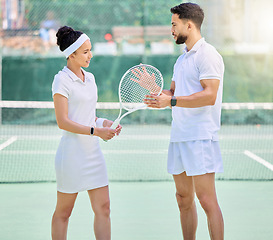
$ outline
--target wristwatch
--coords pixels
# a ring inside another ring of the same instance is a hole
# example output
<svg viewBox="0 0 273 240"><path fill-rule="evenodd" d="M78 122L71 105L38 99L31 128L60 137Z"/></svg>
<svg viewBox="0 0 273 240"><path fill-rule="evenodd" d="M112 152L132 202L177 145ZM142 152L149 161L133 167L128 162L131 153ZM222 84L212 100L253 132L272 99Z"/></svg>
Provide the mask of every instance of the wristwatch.
<svg viewBox="0 0 273 240"><path fill-rule="evenodd" d="M177 102L177 100L175 96L172 96L171 101L171 106L173 106L171 107L176 106Z"/></svg>
<svg viewBox="0 0 273 240"><path fill-rule="evenodd" d="M94 127L91 127L90 132L91 135L94 135Z"/></svg>

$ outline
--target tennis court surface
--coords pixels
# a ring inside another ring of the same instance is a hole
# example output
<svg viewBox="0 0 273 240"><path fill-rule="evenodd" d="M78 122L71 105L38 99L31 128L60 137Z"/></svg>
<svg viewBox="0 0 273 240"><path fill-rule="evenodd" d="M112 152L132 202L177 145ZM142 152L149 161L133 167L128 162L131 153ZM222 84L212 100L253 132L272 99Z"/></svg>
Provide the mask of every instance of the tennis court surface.
<svg viewBox="0 0 273 240"><path fill-rule="evenodd" d="M101 142L101 146L107 161L110 180L119 181L162 181L171 180L171 176L166 171L166 162L170 128L169 126L163 125L132 126L128 125L124 125L122 135L107 143ZM9 135L1 134L1 157L0 182L40 182L55 181L54 162L54 157L62 132L58 130L56 126L48 126L40 128L36 126L2 126L1 131L9 132ZM252 126L222 126L220 134L220 142L224 163L225 173L217 175L217 179L240 180L273 180L273 135L272 126ZM35 135L29 135L30 132L35 133Z"/></svg>
<svg viewBox="0 0 273 240"><path fill-rule="evenodd" d="M132 115L126 122L124 118L123 130L120 136L108 142L101 141L101 146L106 159L110 182L113 240L124 240L155 239L159 240L172 239L182 239L181 234L178 211L175 200L175 189L171 177L166 171L166 161L170 130L170 121L163 118L170 114L169 110L146 110ZM0 131L0 187L1 194L0 201L2 207L0 221L1 228L0 239L8 240L13 239L50 239L50 223L56 200L56 193L54 163L54 156L62 133L57 127L52 106L39 108L29 108L25 106L20 109L2 104L2 123ZM273 210L273 135L272 110L267 107L256 109L243 109L237 110L229 104L230 111L227 106L223 110L224 123L220 132L220 143L224 164L225 173L217 175L217 190L225 221L225 231L226 239L238 240L271 239L273 235L273 222L272 218ZM86 193L80 193L69 226L69 239L94 239L92 227L92 213L89 201ZM209 239L206 224L206 218L198 203L199 223L197 239ZM110 119L115 119L118 113L116 107L112 109L101 107L97 114L111 114Z"/></svg>
<svg viewBox="0 0 273 240"><path fill-rule="evenodd" d="M177 240L182 239L180 227L178 209L176 205L174 183L170 182L110 182L111 213L112 227L112 240ZM272 181L217 181L216 184L219 202L222 208L225 224L225 240L271 240L273 235L272 221L273 205ZM56 197L56 188L55 183L37 183L33 184L0 184L1 193L0 202L1 206L0 217L0 239L7 240L19 239L24 240L41 240L50 239L50 230L51 218L55 207ZM68 232L68 239L77 239L84 240L95 239L92 226L93 222L93 215L87 194L84 192L79 194L70 222ZM206 217L197 201L198 218L197 240L209 240L206 222Z"/></svg>

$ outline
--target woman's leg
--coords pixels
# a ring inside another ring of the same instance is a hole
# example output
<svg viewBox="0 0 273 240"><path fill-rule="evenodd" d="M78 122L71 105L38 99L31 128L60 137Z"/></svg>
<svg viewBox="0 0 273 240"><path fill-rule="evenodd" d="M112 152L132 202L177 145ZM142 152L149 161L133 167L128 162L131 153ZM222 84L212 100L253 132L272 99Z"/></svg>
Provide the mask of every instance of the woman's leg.
<svg viewBox="0 0 273 240"><path fill-rule="evenodd" d="M77 193L73 194L69 194L65 193L57 192L57 203L55 211L52 218L52 240L66 240L67 238L67 231L69 218L73 209L75 201L77 197Z"/></svg>
<svg viewBox="0 0 273 240"><path fill-rule="evenodd" d="M110 207L109 190L108 186L104 186L106 187L96 188L98 189L89 190L88 192L93 210L95 215L94 222L94 229L95 235L97 240L110 240L111 238L111 233L110 212Z"/></svg>

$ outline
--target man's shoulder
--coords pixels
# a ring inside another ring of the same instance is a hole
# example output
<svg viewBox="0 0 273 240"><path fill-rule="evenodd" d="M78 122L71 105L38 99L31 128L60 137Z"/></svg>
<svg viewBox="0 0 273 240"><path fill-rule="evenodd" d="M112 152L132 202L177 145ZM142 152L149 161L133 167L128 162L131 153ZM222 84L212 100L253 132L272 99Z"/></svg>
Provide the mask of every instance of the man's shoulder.
<svg viewBox="0 0 273 240"><path fill-rule="evenodd" d="M221 56L220 54L214 46L209 43L205 41L204 41L200 48L198 49L197 54L200 55L206 55L204 56L208 55L211 56L209 55L214 55Z"/></svg>
<svg viewBox="0 0 273 240"><path fill-rule="evenodd" d="M204 62L208 62L208 60L214 62L223 62L223 59L221 55L214 46L206 42L204 42L201 47L200 47L196 53L195 60L198 65L198 63L200 64Z"/></svg>
<svg viewBox="0 0 273 240"><path fill-rule="evenodd" d="M185 53L184 53L180 55L177 59L175 63L176 64L182 61L185 55Z"/></svg>

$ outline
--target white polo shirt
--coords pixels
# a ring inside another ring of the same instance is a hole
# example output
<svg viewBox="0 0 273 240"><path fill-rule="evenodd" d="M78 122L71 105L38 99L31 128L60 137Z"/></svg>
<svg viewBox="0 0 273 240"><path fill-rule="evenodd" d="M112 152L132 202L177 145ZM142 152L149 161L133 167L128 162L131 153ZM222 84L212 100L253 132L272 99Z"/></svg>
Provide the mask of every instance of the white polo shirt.
<svg viewBox="0 0 273 240"><path fill-rule="evenodd" d="M220 123L221 109L223 85L224 65L222 57L213 46L209 44L202 37L189 52L185 47L184 53L177 60L174 66L173 80L175 83L175 89L174 96L187 96L204 90L199 80L206 79L218 79L220 82L215 105L196 108L173 107L172 110L172 119L173 117L170 142L192 141L197 140L213 140L218 141L218 137L217 133L220 128Z"/></svg>
<svg viewBox="0 0 273 240"><path fill-rule="evenodd" d="M85 126L95 126L96 111L97 95L97 88L93 74L82 69L84 73L85 78L84 82L78 77L69 69L65 66L59 73L55 75L54 80L52 86L52 96L57 93L65 96L68 100L68 115L69 119L75 122Z"/></svg>

